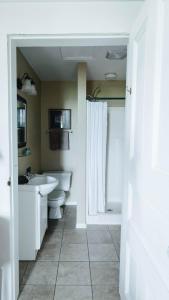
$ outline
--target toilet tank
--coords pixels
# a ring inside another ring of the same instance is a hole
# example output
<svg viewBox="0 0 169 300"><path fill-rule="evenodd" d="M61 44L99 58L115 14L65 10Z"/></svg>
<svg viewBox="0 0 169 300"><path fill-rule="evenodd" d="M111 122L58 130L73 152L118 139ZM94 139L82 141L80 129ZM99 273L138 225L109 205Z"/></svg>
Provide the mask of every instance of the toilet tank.
<svg viewBox="0 0 169 300"><path fill-rule="evenodd" d="M48 171L43 173L49 176L55 177L58 181L59 182L55 189L55 190L59 190L68 191L70 190L71 180L72 172L60 171Z"/></svg>

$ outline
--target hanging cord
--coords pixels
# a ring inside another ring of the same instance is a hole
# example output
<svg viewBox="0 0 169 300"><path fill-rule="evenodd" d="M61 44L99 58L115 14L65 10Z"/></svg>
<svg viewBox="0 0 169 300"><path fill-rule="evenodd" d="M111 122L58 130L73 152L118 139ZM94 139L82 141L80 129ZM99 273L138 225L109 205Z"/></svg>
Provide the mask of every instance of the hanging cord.
<svg viewBox="0 0 169 300"><path fill-rule="evenodd" d="M92 93L92 97L94 98L98 98L97 97L100 93L101 92L101 88L99 87L100 86L96 87Z"/></svg>
<svg viewBox="0 0 169 300"><path fill-rule="evenodd" d="M100 94L101 90L101 89L99 86L97 87L93 90L91 95L87 95L87 100L92 101L96 101L97 96Z"/></svg>
<svg viewBox="0 0 169 300"><path fill-rule="evenodd" d="M100 101L104 101L119 100L125 100L125 97L103 97L103 96L99 98L98 96L101 91L101 89L99 86L97 87L93 90L91 95L87 95L86 100L93 102Z"/></svg>

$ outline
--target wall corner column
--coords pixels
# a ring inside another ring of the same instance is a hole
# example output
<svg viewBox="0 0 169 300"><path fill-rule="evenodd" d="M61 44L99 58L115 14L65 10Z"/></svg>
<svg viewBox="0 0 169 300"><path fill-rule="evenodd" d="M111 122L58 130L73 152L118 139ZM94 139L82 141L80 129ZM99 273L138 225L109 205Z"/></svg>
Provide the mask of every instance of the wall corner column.
<svg viewBox="0 0 169 300"><path fill-rule="evenodd" d="M86 81L87 67L86 63L79 63L77 69L77 87L78 109L78 143L77 152L78 178L79 186L77 187L78 191L77 196L78 194L77 205L77 228L85 228L86 226L86 127L87 123L86 106Z"/></svg>

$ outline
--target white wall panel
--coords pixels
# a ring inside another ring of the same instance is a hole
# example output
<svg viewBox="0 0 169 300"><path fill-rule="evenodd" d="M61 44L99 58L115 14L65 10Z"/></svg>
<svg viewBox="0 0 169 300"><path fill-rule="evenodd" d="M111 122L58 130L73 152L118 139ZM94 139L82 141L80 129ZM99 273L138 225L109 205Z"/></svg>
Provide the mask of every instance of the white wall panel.
<svg viewBox="0 0 169 300"><path fill-rule="evenodd" d="M107 146L107 189L106 196L107 208L112 207L113 203L117 204L122 202L123 194L123 178L124 166L123 162L124 154L124 133L125 107L108 107L108 123Z"/></svg>
<svg viewBox="0 0 169 300"><path fill-rule="evenodd" d="M169 255L168 251L169 241L169 236L167 228L169 227L169 202L168 204L169 190L168 139L166 138L169 127L169 119L167 116L169 110L168 101L168 93L167 84L169 59L167 55L169 47L167 37L169 34L168 18L169 14L169 2L160 0L154 1L149 0L145 6L145 10L138 21L131 37L132 50L131 54L133 65L132 72L133 76L128 83L132 85L132 95L128 99L131 112L130 143L129 150L130 150L128 187L130 193L128 201L128 222L125 223L127 230L126 236L127 243L125 280L130 281L125 296L122 292L122 299L135 300L149 300L160 299L165 300L169 299ZM123 282L123 275L121 272L121 282Z"/></svg>
<svg viewBox="0 0 169 300"><path fill-rule="evenodd" d="M10 68L8 54L8 40L10 35L16 35L20 41L19 46L26 45L21 41L29 35L29 45L39 45L40 43L44 45L43 40L44 34L48 40L48 45L50 44L49 37L51 38L53 45L57 44L54 34L67 35L67 39L71 41L73 34L85 37L92 39L92 35L102 35L106 41L106 34L116 34L123 37L130 32L133 22L142 6L142 2L131 2L127 3L119 2L108 2L78 3L73 2L67 3L54 3L50 2L44 3L3 3L0 5L0 97L1 101L0 122L0 135L1 139L0 154L0 172L1 196L0 219L2 224L0 225L1 241L5 240L1 245L1 253L5 253L5 260L3 260L4 256L0 255L4 273L4 291L3 300L11 300L15 299L15 289L11 285L11 268L14 263L13 257L14 251L12 244L14 236L12 235L11 220L13 220L13 213L11 205L10 189L6 184L9 177L14 171L17 166L10 166L10 158L9 153L10 147L9 122L10 118L9 109L12 104L13 98L9 103L9 89L10 85L9 76L9 72ZM63 41L62 47L67 43L64 36L60 36L60 40ZM16 172L13 178L14 183L16 180ZM85 209L82 218L84 222ZM12 159L15 164L16 157ZM15 84L15 78L12 83ZM76 36L73 40L77 40Z"/></svg>

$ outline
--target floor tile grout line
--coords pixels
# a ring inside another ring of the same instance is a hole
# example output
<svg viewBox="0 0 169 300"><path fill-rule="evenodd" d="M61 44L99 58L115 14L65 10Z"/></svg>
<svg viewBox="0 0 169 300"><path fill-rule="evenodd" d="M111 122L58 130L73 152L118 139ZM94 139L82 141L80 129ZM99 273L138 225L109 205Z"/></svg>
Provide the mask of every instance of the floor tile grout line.
<svg viewBox="0 0 169 300"><path fill-rule="evenodd" d="M47 286L44 284L31 284L33 283L29 284L31 283L24 285L26 286ZM91 286L91 284L73 284L73 286ZM72 284L57 284L57 286L72 286ZM50 287L55 286L55 284L48 284L46 285ZM97 285L96 283L95 285ZM110 285L109 283L108 285Z"/></svg>
<svg viewBox="0 0 169 300"><path fill-rule="evenodd" d="M90 288L91 284L57 284L57 286L64 286L62 287L67 286L89 286ZM32 284L28 283L30 284L23 284L23 286L33 286L38 287L36 286L40 287L43 286L43 287L47 285L43 284ZM104 283L103 285L103 283L99 284L101 283L97 284L96 283L92 285L95 286L103 286L107 285L105 286L111 286L112 288L112 284L108 283L109 284ZM48 287L53 287L56 285L52 284L47 284ZM114 287L113 285L113 288L117 288L119 287Z"/></svg>
<svg viewBox="0 0 169 300"><path fill-rule="evenodd" d="M22 277L19 281L19 288L20 286L21 284L22 286L24 276L26 273L26 271L28 267L29 262L27 262L27 264L23 273ZM20 269L19 272L20 274Z"/></svg>
<svg viewBox="0 0 169 300"><path fill-rule="evenodd" d="M120 252L118 252L116 247L116 243L114 241L114 246L119 262L120 260L120 255L118 253Z"/></svg>
<svg viewBox="0 0 169 300"><path fill-rule="evenodd" d="M53 286L53 300L55 299L56 294L56 290L57 286L68 286L72 286L72 284L69 285L65 284L59 284L57 285L57 281L59 269L59 263L62 262L72 262L70 263L79 262L83 262L88 263L89 267L90 277L90 284L81 284L76 286L91 286L92 300L94 299L94 293L93 286L97 285L97 284L92 284L92 280L91 263L115 263L119 264L119 256L116 248L116 244L118 248L118 246L115 242L115 241L111 233L111 230L105 230L108 231L110 233L111 237L112 243L89 243L87 234L87 230L88 229L84 230L86 238L86 243L65 243L65 245L74 244L80 244L87 245L88 259L88 261L74 260L75 261L69 260L71 261L65 260L67 261L61 260L61 254L62 248L64 244L63 240L63 236L66 229L69 230L69 228L66 228L65 230L65 219L64 219L61 230L60 228L61 236L60 248L59 252L58 261L56 260L43 260L38 262L57 262L57 268L55 284L50 286ZM111 260L107 261L99 260L90 260L90 245L95 245L105 244L109 245L113 244L114 247L117 255L118 260ZM25 273L26 273L29 263L30 262L28 262L25 268L25 270L22 277L23 278ZM30 285L34 286L34 284L27 284L25 285ZM77 229L75 228L70 228L70 230ZM69 211L70 216L71 218L71 215ZM100 284L98 284L98 286L100 286ZM103 287L105 285L104 283Z"/></svg>
<svg viewBox="0 0 169 300"><path fill-rule="evenodd" d="M93 263L93 262L100 263L100 262L103 263L110 263L114 262L115 263L119 263L119 260L90 260L90 257L89 260L56 260L48 259L50 260L37 261L38 263L42 263L55 262L55 263L58 262L73 262L71 263L78 262L76 263L81 262L88 263L89 261ZM36 263L36 261L34 262Z"/></svg>
<svg viewBox="0 0 169 300"><path fill-rule="evenodd" d="M89 287L92 285L90 284L57 284L57 286L64 286L62 287L69 286L78 286L79 287L80 286ZM112 284L108 283L109 284L104 283L98 284L94 283L96 284L93 284L93 286L104 286L102 287L106 286L110 286L115 289L119 288L117 287L119 286L115 287L117 286L112 286ZM37 285L29 284L29 285L33 286L37 286ZM38 285L39 286L44 286L42 285ZM47 286L51 286L53 285L49 285Z"/></svg>
<svg viewBox="0 0 169 300"><path fill-rule="evenodd" d="M87 246L88 252L89 266L90 278L91 286L92 300L94 299L93 294L92 280L91 268L90 261L89 245L88 241L87 230L86 232Z"/></svg>
<svg viewBox="0 0 169 300"><path fill-rule="evenodd" d="M118 258L119 263L120 261L120 257L117 250L116 243L112 235L111 231L114 231L111 229L109 227L108 225L108 230L111 236L113 243L116 253L116 254ZM115 231L119 231L119 230L119 229L114 229ZM122 230L120 228L120 231ZM120 233L121 236L121 232Z"/></svg>
<svg viewBox="0 0 169 300"><path fill-rule="evenodd" d="M64 234L65 224L65 218L63 222L64 223L63 226L63 232ZM63 211L63 217L64 219L64 215L66 212L66 206ZM62 235L62 239L63 241L63 237Z"/></svg>
<svg viewBox="0 0 169 300"><path fill-rule="evenodd" d="M120 256L118 255L118 251L117 250L115 241L111 233L111 229L110 232L110 233L113 243L116 253L117 257L118 257L118 261L120 261Z"/></svg>
<svg viewBox="0 0 169 300"><path fill-rule="evenodd" d="M55 285L54 290L53 300L55 299L55 295L56 291L57 281L59 269L59 265L61 253L62 247L63 237L64 229L62 231L61 242L59 255L58 259L58 263L56 277ZM64 224L63 227L64 228ZM65 221L64 222L65 224Z"/></svg>

